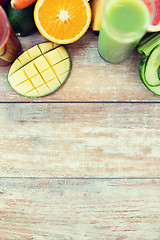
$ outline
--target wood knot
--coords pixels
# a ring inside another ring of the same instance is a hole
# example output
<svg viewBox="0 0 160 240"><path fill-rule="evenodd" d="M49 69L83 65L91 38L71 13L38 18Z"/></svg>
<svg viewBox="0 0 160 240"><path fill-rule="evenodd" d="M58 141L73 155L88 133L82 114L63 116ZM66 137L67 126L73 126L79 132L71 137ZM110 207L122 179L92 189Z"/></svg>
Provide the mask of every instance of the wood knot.
<svg viewBox="0 0 160 240"><path fill-rule="evenodd" d="M0 190L0 195L5 193L4 192L3 190Z"/></svg>

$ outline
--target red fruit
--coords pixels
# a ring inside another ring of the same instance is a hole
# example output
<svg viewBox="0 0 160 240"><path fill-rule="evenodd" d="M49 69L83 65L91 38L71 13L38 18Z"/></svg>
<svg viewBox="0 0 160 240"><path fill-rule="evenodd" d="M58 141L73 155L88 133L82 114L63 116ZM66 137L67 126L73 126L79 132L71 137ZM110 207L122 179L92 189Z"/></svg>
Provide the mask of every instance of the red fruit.
<svg viewBox="0 0 160 240"><path fill-rule="evenodd" d="M160 0L154 0L155 4L155 16L151 26L149 27L148 32L155 32L160 31Z"/></svg>

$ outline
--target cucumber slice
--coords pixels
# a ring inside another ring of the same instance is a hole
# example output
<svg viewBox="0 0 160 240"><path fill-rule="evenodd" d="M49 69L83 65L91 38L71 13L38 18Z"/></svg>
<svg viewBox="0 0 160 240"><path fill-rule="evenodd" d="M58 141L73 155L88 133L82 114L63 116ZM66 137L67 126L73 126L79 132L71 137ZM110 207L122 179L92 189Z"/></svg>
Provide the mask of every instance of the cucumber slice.
<svg viewBox="0 0 160 240"><path fill-rule="evenodd" d="M139 73L140 77L143 82L145 81L146 83L145 78L145 70L147 59L148 58L142 58L142 59L139 64Z"/></svg>
<svg viewBox="0 0 160 240"><path fill-rule="evenodd" d="M153 93L160 96L160 86L155 86L153 87L149 85L146 81L145 77L146 65L148 60L146 59L148 58L143 58L140 63L139 66L139 74L142 81L147 88Z"/></svg>
<svg viewBox="0 0 160 240"><path fill-rule="evenodd" d="M158 74L159 69L160 65L160 46L156 46L158 47L155 47L149 56L147 62L146 61L145 74L145 79L148 85L154 87L160 85L160 80Z"/></svg>

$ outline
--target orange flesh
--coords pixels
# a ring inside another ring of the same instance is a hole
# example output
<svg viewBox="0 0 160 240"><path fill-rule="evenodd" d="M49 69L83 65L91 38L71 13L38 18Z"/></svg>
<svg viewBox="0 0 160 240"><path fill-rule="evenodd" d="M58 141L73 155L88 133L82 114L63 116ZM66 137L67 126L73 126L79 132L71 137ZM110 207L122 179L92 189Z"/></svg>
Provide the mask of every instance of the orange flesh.
<svg viewBox="0 0 160 240"><path fill-rule="evenodd" d="M41 24L41 25L49 35L53 36L57 39L59 39L64 40L73 38L80 33L86 24L87 20L87 11L85 6L83 2L81 1L73 0L75 1L58 0L54 0L54 4L52 1L44 1L42 5L39 10L39 20Z"/></svg>

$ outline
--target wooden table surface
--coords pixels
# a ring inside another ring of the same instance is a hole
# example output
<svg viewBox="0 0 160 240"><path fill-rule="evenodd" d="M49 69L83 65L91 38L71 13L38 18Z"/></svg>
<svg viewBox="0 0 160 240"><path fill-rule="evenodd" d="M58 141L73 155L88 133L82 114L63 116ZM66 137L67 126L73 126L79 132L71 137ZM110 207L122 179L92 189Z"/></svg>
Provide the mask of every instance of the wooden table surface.
<svg viewBox="0 0 160 240"><path fill-rule="evenodd" d="M141 57L135 49L127 60L119 64L111 64L102 60L97 51L97 37L89 30L81 39L74 43L66 46L72 60L72 68L70 76L64 85L54 93L46 97L36 99L26 98L15 93L10 87L7 81L7 74L10 66L0 68L0 188L0 240L160 240L160 98L149 91L142 83L138 74L138 65ZM24 51L36 44L46 40L38 33L20 39Z"/></svg>

